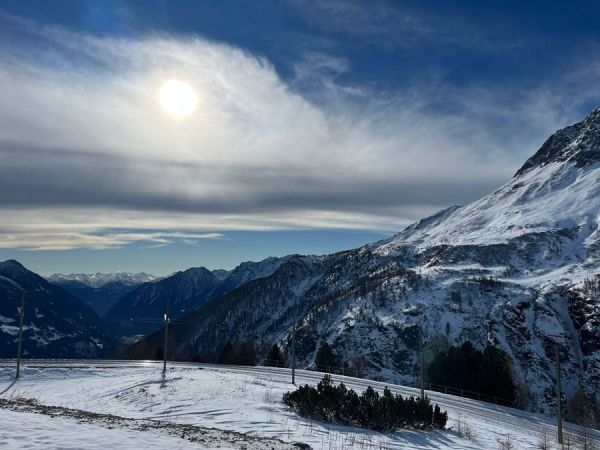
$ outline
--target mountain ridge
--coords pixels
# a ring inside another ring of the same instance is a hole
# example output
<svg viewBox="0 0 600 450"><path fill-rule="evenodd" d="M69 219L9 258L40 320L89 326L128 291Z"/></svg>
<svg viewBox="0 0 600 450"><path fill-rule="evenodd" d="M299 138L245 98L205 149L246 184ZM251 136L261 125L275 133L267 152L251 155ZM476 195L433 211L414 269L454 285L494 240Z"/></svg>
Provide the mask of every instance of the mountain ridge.
<svg viewBox="0 0 600 450"><path fill-rule="evenodd" d="M119 282L125 285L139 285L145 282L149 282L157 280L161 278L144 272L135 273L127 272L121 272L99 273L81 273L61 274L55 273L45 278L53 284L65 284L76 281L84 284L93 288L100 288L109 283L114 282Z"/></svg>

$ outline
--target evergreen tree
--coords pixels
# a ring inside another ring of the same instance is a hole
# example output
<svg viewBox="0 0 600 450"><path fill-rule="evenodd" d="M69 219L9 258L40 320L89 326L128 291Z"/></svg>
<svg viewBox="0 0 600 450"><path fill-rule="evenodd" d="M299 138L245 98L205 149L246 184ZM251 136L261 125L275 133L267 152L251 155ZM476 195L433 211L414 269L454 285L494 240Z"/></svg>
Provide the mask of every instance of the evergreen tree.
<svg viewBox="0 0 600 450"><path fill-rule="evenodd" d="M283 367L285 365L285 361L278 346L275 342L267 355L265 361L265 366L279 367Z"/></svg>
<svg viewBox="0 0 600 450"><path fill-rule="evenodd" d="M444 428L447 422L447 412L445 411L442 413L440 409L439 405L436 404L434 409L433 416L433 423L434 427L440 428Z"/></svg>
<svg viewBox="0 0 600 450"><path fill-rule="evenodd" d="M221 351L216 361L222 364L256 365L256 351L253 340L249 339L248 340L235 344L228 342Z"/></svg>
<svg viewBox="0 0 600 450"><path fill-rule="evenodd" d="M234 354L234 350L233 346L231 342L228 342L221 351L217 359L217 362L221 364L234 364L235 355Z"/></svg>
<svg viewBox="0 0 600 450"><path fill-rule="evenodd" d="M241 343L239 347L238 354L238 360L237 364L246 365L252 366L256 364L256 350L254 341L252 339L248 339Z"/></svg>
<svg viewBox="0 0 600 450"><path fill-rule="evenodd" d="M326 341L320 347L316 355L315 359L315 363L317 370L326 371L330 371L337 365L335 357L330 347Z"/></svg>

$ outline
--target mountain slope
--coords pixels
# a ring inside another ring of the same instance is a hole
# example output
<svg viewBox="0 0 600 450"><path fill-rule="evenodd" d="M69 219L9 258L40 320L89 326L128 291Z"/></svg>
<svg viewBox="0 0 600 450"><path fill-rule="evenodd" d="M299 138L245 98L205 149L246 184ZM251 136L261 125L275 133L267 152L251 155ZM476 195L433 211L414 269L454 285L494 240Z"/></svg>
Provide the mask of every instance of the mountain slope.
<svg viewBox="0 0 600 450"><path fill-rule="evenodd" d="M600 393L600 234L598 230L600 200L600 107L585 120L554 134L504 187L467 206L453 207L410 226L392 238L351 251L319 257L297 257L286 262L270 276L241 286L186 317L195 326L173 327L170 353L179 358L206 358L219 352L227 343L252 339L262 348L278 341L288 352L293 318L299 317L298 354L301 365L312 365L319 344L326 341L331 345L340 365L351 366L372 378L413 383L418 375L417 340L419 326L434 352L442 346L470 341L479 349L490 343L504 350L511 359L521 405L550 412L554 409L554 350L557 345L561 353L563 388L567 398L582 386L591 397ZM130 349L130 356L152 357L163 344L159 333Z"/></svg>
<svg viewBox="0 0 600 450"><path fill-rule="evenodd" d="M212 290L220 283L213 273L204 267L200 267L178 272L166 278L155 283L145 283L122 297L110 310L106 316L106 320L117 325L120 333L125 334L145 333L160 328L160 324L147 319L153 319L160 320L165 312L168 302L170 317L178 318L200 306Z"/></svg>
<svg viewBox="0 0 600 450"><path fill-rule="evenodd" d="M59 287L49 283L42 277L28 270L14 260L0 262L0 357L14 357L16 353L16 341L18 330L18 322L17 307L21 304L21 291L26 290L25 304L23 356L50 358L57 357L100 357L111 353L114 347L114 343L103 323L93 311L79 300Z"/></svg>
<svg viewBox="0 0 600 450"><path fill-rule="evenodd" d="M600 162L600 108L596 108L584 121L559 131L549 138L539 151L526 162L509 182L496 191L469 205L462 207L454 207L443 212L437 220L426 219L412 226L390 239L390 243L409 243L419 246L428 246L444 244L457 245L499 243L527 234L549 232L563 229L576 231L583 240L589 238L593 241L599 237L596 233L600 211L600 186L597 169Z"/></svg>
<svg viewBox="0 0 600 450"><path fill-rule="evenodd" d="M189 269L153 283L145 283L133 291L123 296L113 308L107 313L106 320L119 324L119 332L123 334L141 333L146 334L161 327L160 323L143 321L150 318L161 319L169 301L169 313L172 318L176 319L202 306L211 300L232 290L252 280L270 275L293 256L289 256L281 258L268 258L259 262L244 262L230 272L220 270L210 271L203 267Z"/></svg>

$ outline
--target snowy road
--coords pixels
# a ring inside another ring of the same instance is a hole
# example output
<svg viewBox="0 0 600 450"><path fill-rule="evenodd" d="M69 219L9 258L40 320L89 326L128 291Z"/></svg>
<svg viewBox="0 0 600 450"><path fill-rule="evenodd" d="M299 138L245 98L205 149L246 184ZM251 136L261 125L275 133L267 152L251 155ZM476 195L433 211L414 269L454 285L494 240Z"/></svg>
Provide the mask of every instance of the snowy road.
<svg viewBox="0 0 600 450"><path fill-rule="evenodd" d="M450 412L449 427L456 429L457 421L468 424L476 438L469 440L461 439L452 432L431 432L424 441L422 433L401 432L383 435L354 428L314 424L295 417L280 404L280 394L291 388L289 369L185 363L170 363L167 381L171 389L166 396L157 383L162 364L155 361L93 361L38 360L24 362L24 377L11 387L11 369L15 361L0 361L0 393L38 398L40 403L66 406L99 413L107 413L140 419L158 419L241 432L259 436L280 438L286 441L303 441L316 448L349 448L347 435L352 435L358 449L367 442L387 448L498 448L497 440L511 436L518 448L533 448L544 433L551 440L555 440L556 426L551 418L478 401L434 392L426 392L431 400ZM333 376L334 380L342 382L360 392L370 385L376 388L389 387L392 391L407 395L419 395L417 389L343 376ZM596 448L600 448L600 432L582 429L572 424L565 424L565 429L574 437L585 434L595 441ZM308 371L298 370L296 382L313 384L319 381L323 374Z"/></svg>

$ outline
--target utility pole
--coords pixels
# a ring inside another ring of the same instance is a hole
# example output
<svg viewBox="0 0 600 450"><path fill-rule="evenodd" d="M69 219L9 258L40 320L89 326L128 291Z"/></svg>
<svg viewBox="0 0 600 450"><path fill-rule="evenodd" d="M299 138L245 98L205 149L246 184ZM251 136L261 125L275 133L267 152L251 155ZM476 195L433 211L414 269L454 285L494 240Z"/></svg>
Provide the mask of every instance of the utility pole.
<svg viewBox="0 0 600 450"><path fill-rule="evenodd" d="M169 299L167 299L166 306L166 310L164 314L165 331L164 340L164 350L163 354L164 358L163 369L162 374L166 374L167 355L168 341L168 333L169 317L168 313L169 307Z"/></svg>
<svg viewBox="0 0 600 450"><path fill-rule="evenodd" d="M557 425L558 443L562 445L563 443L562 417L561 398L561 389L560 366L559 349L558 345L555 345L556 374L556 386L557 408L557 419L558 423Z"/></svg>
<svg viewBox="0 0 600 450"><path fill-rule="evenodd" d="M423 332L421 327L419 325L419 344L420 366L420 386L421 398L423 401L425 397L424 390L424 372L423 339Z"/></svg>
<svg viewBox="0 0 600 450"><path fill-rule="evenodd" d="M296 356L296 334L297 312L297 305L294 309L294 314L292 334L292 384L296 385L295 384L295 378Z"/></svg>
<svg viewBox="0 0 600 450"><path fill-rule="evenodd" d="M23 327L24 315L25 295L25 291L23 289L21 299L21 304L18 308L18 312L20 321L19 328L18 341L17 358L16 375L16 379L18 379L20 375L20 364L22 348L22 341Z"/></svg>

